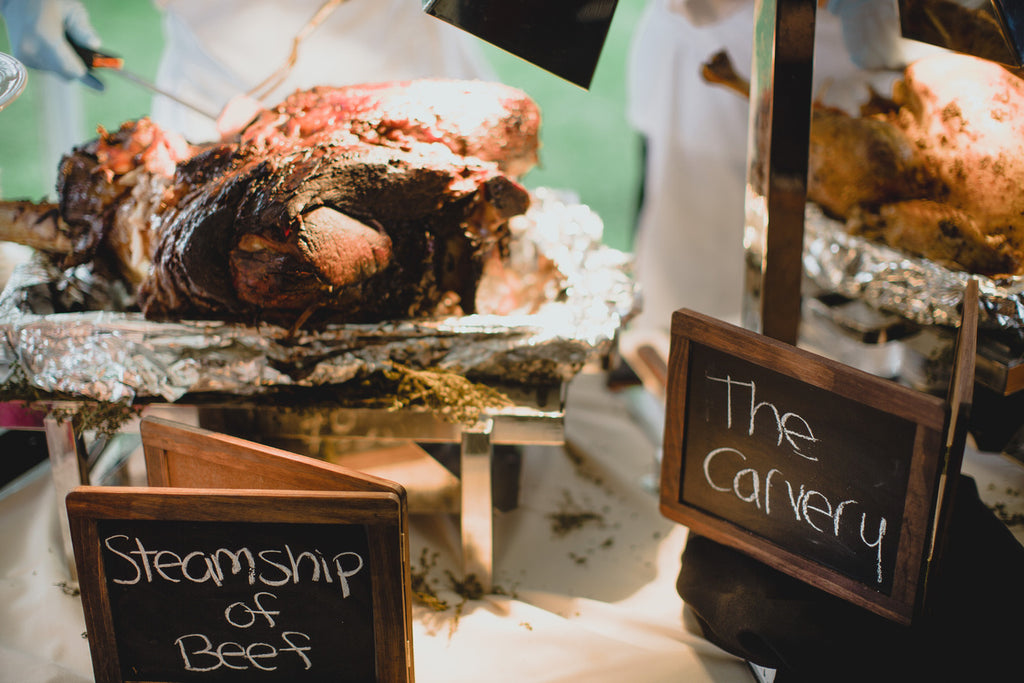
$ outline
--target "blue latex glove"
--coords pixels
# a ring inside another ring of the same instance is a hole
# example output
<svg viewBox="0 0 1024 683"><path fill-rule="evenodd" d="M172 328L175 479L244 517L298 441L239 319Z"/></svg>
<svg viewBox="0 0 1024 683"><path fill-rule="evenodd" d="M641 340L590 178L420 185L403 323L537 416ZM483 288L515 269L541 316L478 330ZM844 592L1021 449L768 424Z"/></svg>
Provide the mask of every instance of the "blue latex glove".
<svg viewBox="0 0 1024 683"><path fill-rule="evenodd" d="M839 18L842 27L844 42L854 64L865 69L902 69L907 65L903 50L903 43L896 0L829 0L826 10Z"/></svg>
<svg viewBox="0 0 1024 683"><path fill-rule="evenodd" d="M5 21L13 55L27 67L53 72L69 80L79 80L93 89L102 90L103 84L89 72L68 41L68 37L80 45L92 49L100 49L101 41L91 23L86 8L77 0L0 0L0 11Z"/></svg>

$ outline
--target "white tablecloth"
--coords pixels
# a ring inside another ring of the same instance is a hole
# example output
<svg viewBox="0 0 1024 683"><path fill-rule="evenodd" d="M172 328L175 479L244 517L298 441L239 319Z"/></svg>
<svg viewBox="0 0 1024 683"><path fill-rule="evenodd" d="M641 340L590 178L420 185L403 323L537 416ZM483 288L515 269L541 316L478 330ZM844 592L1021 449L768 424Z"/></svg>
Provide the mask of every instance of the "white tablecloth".
<svg viewBox="0 0 1024 683"><path fill-rule="evenodd" d="M448 515L414 515L411 520L413 572L423 573L450 607L440 612L416 603L413 611L415 679L421 683L499 682L682 682L750 683L754 678L745 663L703 640L692 625L674 588L687 530L661 517L650 482L656 469L657 435L634 419L637 394L608 392L600 375L581 375L571 384L566 407L566 447L530 447L524 448L518 507L494 519L494 583L503 593L468 602L450 588L445 571L458 575L459 539L457 520ZM5 682L92 681L91 664L80 599L68 589L53 486L46 463L6 488L0 500L0 680ZM1024 515L1024 468L1002 457L968 450L963 471L975 477L982 500L1009 515ZM575 511L595 518L560 535L551 515ZM424 552L433 564L425 571L419 564ZM1024 525L1011 527L1024 542Z"/></svg>
<svg viewBox="0 0 1024 683"><path fill-rule="evenodd" d="M606 392L601 375L581 375L571 384L566 411L567 447L527 446L523 452L519 505L508 513L496 513L494 524L494 585L504 593L467 602L449 586L446 569L458 576L459 540L457 520L447 515L415 515L411 518L413 571L423 573L450 607L442 612L414 604L414 660L416 680L421 683L498 682L649 682L753 681L746 664L705 641L689 626L674 586L687 531L662 517L648 482L655 469L656 448L648 432L631 419L625 395ZM9 487L0 502L0 680L22 683L92 680L90 654L80 600L68 590L58 523L56 494L45 464ZM551 515L579 511L592 520L560 533ZM423 551L433 564L425 571L419 564Z"/></svg>

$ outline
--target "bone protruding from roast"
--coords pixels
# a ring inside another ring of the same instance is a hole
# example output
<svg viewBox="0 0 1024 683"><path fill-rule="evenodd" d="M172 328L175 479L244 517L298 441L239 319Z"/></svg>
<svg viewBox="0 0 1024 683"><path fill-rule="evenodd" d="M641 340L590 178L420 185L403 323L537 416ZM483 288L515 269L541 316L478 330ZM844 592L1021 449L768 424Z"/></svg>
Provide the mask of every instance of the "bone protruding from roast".
<svg viewBox="0 0 1024 683"><path fill-rule="evenodd" d="M26 201L2 201L0 205L0 241L18 243L47 253L66 254L72 250L72 244L63 231L58 205L48 203L37 203Z"/></svg>

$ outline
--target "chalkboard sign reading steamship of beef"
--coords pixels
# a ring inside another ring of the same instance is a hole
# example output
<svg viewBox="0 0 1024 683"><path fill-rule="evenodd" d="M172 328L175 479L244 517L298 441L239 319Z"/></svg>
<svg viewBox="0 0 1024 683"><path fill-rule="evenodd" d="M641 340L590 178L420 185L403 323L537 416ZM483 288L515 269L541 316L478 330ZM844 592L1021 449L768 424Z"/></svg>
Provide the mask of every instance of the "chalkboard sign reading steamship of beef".
<svg viewBox="0 0 1024 683"><path fill-rule="evenodd" d="M96 681L332 681L410 683L413 679L406 493L400 485L352 470L225 435L146 416L140 428L146 458L148 487L78 487L66 499Z"/></svg>
<svg viewBox="0 0 1024 683"><path fill-rule="evenodd" d="M373 590L365 528L355 525L184 523L163 521L104 521L97 526L124 678L132 680L204 679L208 674L222 680L249 681L269 672L296 680L370 681L375 677L372 594Z"/></svg>
<svg viewBox="0 0 1024 683"><path fill-rule="evenodd" d="M938 397L928 396L788 345L695 313L680 310L673 315L661 496L662 514L710 538L744 551L760 560L820 588L897 621L909 623L917 607L919 583L925 568L940 482L945 403Z"/></svg>
<svg viewBox="0 0 1024 683"><path fill-rule="evenodd" d="M399 501L388 493L252 492L215 493L153 488L81 487L69 494L67 505L75 536L80 579L94 601L89 627L100 657L93 656L98 680L135 681L373 681L406 679L380 675L380 654L406 646L401 632L402 616L392 596L401 593L401 556L386 549L388 531L379 527L381 515L398 513ZM387 586L393 576L398 586Z"/></svg>

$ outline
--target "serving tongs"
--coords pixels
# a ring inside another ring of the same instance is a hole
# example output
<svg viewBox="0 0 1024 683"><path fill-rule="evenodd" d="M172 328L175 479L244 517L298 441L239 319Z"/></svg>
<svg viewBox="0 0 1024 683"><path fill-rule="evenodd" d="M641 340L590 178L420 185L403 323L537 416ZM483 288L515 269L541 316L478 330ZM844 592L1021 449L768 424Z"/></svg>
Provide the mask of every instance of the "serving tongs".
<svg viewBox="0 0 1024 683"><path fill-rule="evenodd" d="M219 116L219 112L212 112L196 104L158 87L150 81L130 71L124 70L124 59L120 57L88 48L77 43L66 35L68 41L90 72L99 69L114 73L154 93L168 98L216 122Z"/></svg>

